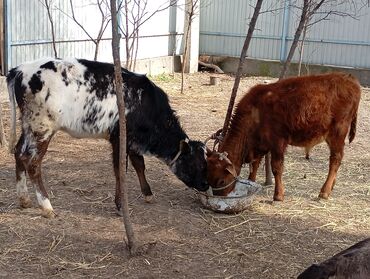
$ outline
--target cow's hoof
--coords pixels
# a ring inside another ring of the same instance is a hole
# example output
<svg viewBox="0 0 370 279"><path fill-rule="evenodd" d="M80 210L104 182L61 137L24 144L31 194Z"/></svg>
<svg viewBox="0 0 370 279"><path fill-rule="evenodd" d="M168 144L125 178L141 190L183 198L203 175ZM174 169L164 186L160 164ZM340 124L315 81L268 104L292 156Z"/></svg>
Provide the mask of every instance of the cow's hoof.
<svg viewBox="0 0 370 279"><path fill-rule="evenodd" d="M329 194L322 192L320 192L319 197L319 198L327 200L329 198Z"/></svg>
<svg viewBox="0 0 370 279"><path fill-rule="evenodd" d="M23 208L28 208L32 207L32 201L29 197L23 196L19 198L20 206Z"/></svg>
<svg viewBox="0 0 370 279"><path fill-rule="evenodd" d="M154 196L152 195L148 195L144 196L144 201L147 203L153 203L154 201Z"/></svg>
<svg viewBox="0 0 370 279"><path fill-rule="evenodd" d="M284 200L284 196L280 195L277 195L273 197L273 200L276 201L282 202Z"/></svg>
<svg viewBox="0 0 370 279"><path fill-rule="evenodd" d="M51 218L55 218L57 215L53 210L47 209L42 209L42 211L41 215L46 218L51 219Z"/></svg>

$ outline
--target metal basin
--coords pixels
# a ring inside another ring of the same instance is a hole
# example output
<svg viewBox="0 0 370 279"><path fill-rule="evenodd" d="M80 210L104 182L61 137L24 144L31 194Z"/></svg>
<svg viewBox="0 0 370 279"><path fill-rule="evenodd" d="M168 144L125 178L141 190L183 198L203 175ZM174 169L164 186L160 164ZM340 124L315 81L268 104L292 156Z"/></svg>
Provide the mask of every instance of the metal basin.
<svg viewBox="0 0 370 279"><path fill-rule="evenodd" d="M256 183L246 179L239 179L238 177L234 190L226 196L213 196L211 187L207 192L199 192L200 201L205 207L216 212L229 213L237 213L242 211L249 207L251 204L255 195L262 189L262 186Z"/></svg>

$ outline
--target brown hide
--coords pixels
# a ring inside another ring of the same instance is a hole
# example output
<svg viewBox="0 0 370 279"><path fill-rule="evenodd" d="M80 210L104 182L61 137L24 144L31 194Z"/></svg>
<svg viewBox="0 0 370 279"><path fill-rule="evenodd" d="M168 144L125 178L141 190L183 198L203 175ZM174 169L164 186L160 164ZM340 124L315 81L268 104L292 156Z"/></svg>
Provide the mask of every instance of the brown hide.
<svg viewBox="0 0 370 279"><path fill-rule="evenodd" d="M321 190L320 197L328 198L334 184L337 171L342 160L345 138L349 131L349 143L354 139L356 129L357 111L361 95L360 86L356 78L350 75L342 73L333 73L329 74L290 78L270 84L254 86L240 101L235 110L228 132L220 146L219 152L226 152L236 171L239 176L242 163L252 163L253 167L249 178L255 180L257 169L262 156L271 151L271 163L275 181L275 187L274 200L283 200L284 190L281 177L283 168L284 153L288 145L300 146L310 148L323 141L327 141L330 151L330 167L327 179ZM231 167L226 160L219 161L215 152L208 155L208 182L214 188L221 187L232 182L233 177L225 169ZM219 195L226 195L233 187L215 192Z"/></svg>

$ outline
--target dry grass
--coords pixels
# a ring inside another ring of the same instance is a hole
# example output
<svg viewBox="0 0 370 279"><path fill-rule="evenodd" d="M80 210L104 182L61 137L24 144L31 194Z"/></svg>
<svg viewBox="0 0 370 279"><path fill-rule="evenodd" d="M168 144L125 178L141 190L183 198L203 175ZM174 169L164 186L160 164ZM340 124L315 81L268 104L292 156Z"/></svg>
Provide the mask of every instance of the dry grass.
<svg viewBox="0 0 370 279"><path fill-rule="evenodd" d="M49 147L54 151L49 152L44 163L44 179L51 195L51 201L59 216L51 220L40 217L38 208L24 210L18 209L14 180L14 159L2 148L0 153L0 277L21 278L248 278L295 278L299 272L314 262L322 260L364 238L369 237L370 225L370 156L369 151L370 91L364 88L360 108L357 134L353 144L345 146L345 155L332 196L327 202L316 199L327 173L329 152L323 143L312 150L310 161L305 160L303 149L290 147L287 152L283 177L286 187L286 200L282 203L272 203L273 187L264 187L251 208L237 215L224 215L211 212L201 207L195 192L187 188L171 174L166 166L154 158L146 159L148 180L156 196L154 204L145 204L141 198L137 178L131 166L127 176L129 188L131 215L137 237L142 243L146 243L146 253L131 259L124 248L122 219L115 215L113 199L114 191L114 178L112 170L109 145L103 140L75 140L60 132ZM179 77L156 77L155 82L165 89L184 126L191 138L204 139L222 125L233 81L232 77L222 76L219 86L209 86L209 75L204 72L187 76L185 95L181 95ZM265 78L243 78L241 88L247 88ZM262 168L258 176L258 182L263 183L264 177ZM4 114L9 112L8 106L4 104ZM6 118L5 123L7 128L10 120ZM242 173L247 176L247 169Z"/></svg>

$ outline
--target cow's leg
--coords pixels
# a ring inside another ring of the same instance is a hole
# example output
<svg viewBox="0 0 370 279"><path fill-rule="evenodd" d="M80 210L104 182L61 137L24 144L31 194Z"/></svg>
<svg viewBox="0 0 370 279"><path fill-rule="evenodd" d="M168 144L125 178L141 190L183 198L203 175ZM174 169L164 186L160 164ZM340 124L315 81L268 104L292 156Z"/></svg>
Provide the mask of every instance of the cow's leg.
<svg viewBox="0 0 370 279"><path fill-rule="evenodd" d="M138 176L142 194L144 195L144 198L146 202L151 202L153 198L153 195L145 176L145 165L143 156L139 155L138 154L133 152L129 152L129 156L132 164Z"/></svg>
<svg viewBox="0 0 370 279"><path fill-rule="evenodd" d="M17 194L19 199L20 205L23 208L28 208L32 206L32 202L29 196L28 191L26 179L26 169L21 159L21 153L22 147L24 144L24 134L22 133L16 145L15 151L16 173L16 186Z"/></svg>
<svg viewBox="0 0 370 279"><path fill-rule="evenodd" d="M250 164L250 173L248 179L252 181L256 181L257 172L261 161L262 157L260 157L258 158Z"/></svg>
<svg viewBox="0 0 370 279"><path fill-rule="evenodd" d="M286 147L286 145L282 144L278 144L276 145L277 149L271 151L271 160L272 172L274 176L275 180L275 186L274 195L273 197L274 201L283 201L284 197L284 186L282 180L283 166L284 158L284 154Z"/></svg>
<svg viewBox="0 0 370 279"><path fill-rule="evenodd" d="M120 146L119 142L119 138L115 136L111 136L110 140L112 147L113 152L112 153L114 172L116 181L115 194L115 203L118 213L122 212L121 211L121 194L119 166L119 150Z"/></svg>
<svg viewBox="0 0 370 279"><path fill-rule="evenodd" d="M145 176L145 165L143 156L137 154L131 151L130 150L129 155L132 164L138 176L140 185L144 198L146 202L151 202L153 195L150 188ZM121 190L119 178L119 158L117 149L120 148L116 145L112 144L113 150L113 159L115 176L116 180L115 199L115 205L119 213L121 209Z"/></svg>
<svg viewBox="0 0 370 279"><path fill-rule="evenodd" d="M42 216L49 218L56 216L51 205L48 194L43 184L41 172L41 166L42 160L47 150L52 134L51 132L49 136L45 136L45 132L42 136L37 133L32 134L30 133L25 136L24 142L21 148L21 153L20 158L22 162L28 173L30 180L35 187L36 191L36 195L38 203L42 210Z"/></svg>
<svg viewBox="0 0 370 279"><path fill-rule="evenodd" d="M115 193L115 203L117 211L120 212L121 210L121 190L119 168L118 164L117 166L114 166L114 170L116 182Z"/></svg>
<svg viewBox="0 0 370 279"><path fill-rule="evenodd" d="M310 159L310 155L311 147L305 147L305 159L308 160Z"/></svg>
<svg viewBox="0 0 370 279"><path fill-rule="evenodd" d="M335 183L336 179L337 172L340 166L343 156L344 143L345 141L346 131L340 136L336 135L327 139L327 143L328 143L330 149L329 172L326 180L320 191L319 197L327 200L332 190Z"/></svg>

